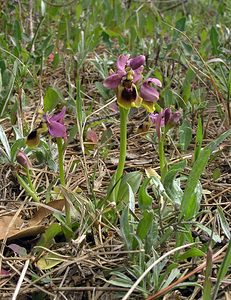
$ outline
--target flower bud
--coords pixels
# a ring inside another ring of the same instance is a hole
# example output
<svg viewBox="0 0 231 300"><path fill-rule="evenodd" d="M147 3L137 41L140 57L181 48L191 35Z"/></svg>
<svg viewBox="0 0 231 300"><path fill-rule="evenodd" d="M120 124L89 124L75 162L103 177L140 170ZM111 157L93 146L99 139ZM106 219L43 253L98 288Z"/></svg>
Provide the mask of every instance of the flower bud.
<svg viewBox="0 0 231 300"><path fill-rule="evenodd" d="M18 163L26 169L30 168L32 166L30 161L26 154L23 151L19 150L19 152L17 154L16 159Z"/></svg>

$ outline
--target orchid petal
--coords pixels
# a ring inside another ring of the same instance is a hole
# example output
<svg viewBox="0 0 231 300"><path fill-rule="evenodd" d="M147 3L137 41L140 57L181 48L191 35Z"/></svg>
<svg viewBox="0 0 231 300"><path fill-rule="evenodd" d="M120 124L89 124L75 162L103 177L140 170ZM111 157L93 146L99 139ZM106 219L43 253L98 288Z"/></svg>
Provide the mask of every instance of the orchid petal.
<svg viewBox="0 0 231 300"><path fill-rule="evenodd" d="M145 82L141 85L140 90L140 96L146 101L151 101L153 102L158 100L159 98L159 94L156 89L150 86L149 86L147 82Z"/></svg>
<svg viewBox="0 0 231 300"><path fill-rule="evenodd" d="M159 113L159 114L156 121L156 131L159 139L160 139L161 133L161 126L163 118L163 117L162 113Z"/></svg>
<svg viewBox="0 0 231 300"><path fill-rule="evenodd" d="M145 57L144 55L140 55L138 56L137 56L131 59L129 59L128 64L133 70L135 70L142 66L143 64L144 66L145 61Z"/></svg>
<svg viewBox="0 0 231 300"><path fill-rule="evenodd" d="M66 127L65 125L55 121L50 121L48 126L50 135L52 135L52 136L57 138L60 137L65 138L67 135L66 131Z"/></svg>
<svg viewBox="0 0 231 300"><path fill-rule="evenodd" d="M178 124L181 118L181 114L178 110L177 112L173 113L167 124L172 127Z"/></svg>
<svg viewBox="0 0 231 300"><path fill-rule="evenodd" d="M149 78L145 80L145 83L148 83L150 85L152 83L159 87L162 87L162 85L161 81L156 78Z"/></svg>
<svg viewBox="0 0 231 300"><path fill-rule="evenodd" d="M166 108L164 111L164 120L165 126L171 118L172 116L172 110L170 108Z"/></svg>
<svg viewBox="0 0 231 300"><path fill-rule="evenodd" d="M158 114L150 114L150 118L151 120L155 125L157 134L159 139L160 139L161 131L161 126L162 128L165 124L164 115L164 111L163 111Z"/></svg>
<svg viewBox="0 0 231 300"><path fill-rule="evenodd" d="M142 79L142 73L144 68L145 67L141 66L135 70L134 69L133 80L134 84L135 83L141 79Z"/></svg>
<svg viewBox="0 0 231 300"><path fill-rule="evenodd" d="M57 122L64 123L64 118L66 111L66 107L64 106L60 112L56 114L52 115L54 116L48 117L47 118L48 123L49 121L53 121Z"/></svg>
<svg viewBox="0 0 231 300"><path fill-rule="evenodd" d="M157 113L153 114L155 113L150 113L149 118L150 116L150 120L151 120L153 124L156 124L157 118L159 114Z"/></svg>
<svg viewBox="0 0 231 300"><path fill-rule="evenodd" d="M126 66L130 56L128 55L120 55L118 59L117 60L117 69L120 70L124 70Z"/></svg>
<svg viewBox="0 0 231 300"><path fill-rule="evenodd" d="M116 73L115 73L111 75L106 78L103 83L104 86L109 89L116 89L120 83L122 78L123 77Z"/></svg>

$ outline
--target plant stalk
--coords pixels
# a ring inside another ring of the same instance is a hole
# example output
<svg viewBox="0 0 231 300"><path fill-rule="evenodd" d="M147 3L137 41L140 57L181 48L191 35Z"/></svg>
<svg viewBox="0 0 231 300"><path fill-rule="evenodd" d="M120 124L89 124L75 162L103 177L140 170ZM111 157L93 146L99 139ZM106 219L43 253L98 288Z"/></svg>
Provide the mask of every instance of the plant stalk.
<svg viewBox="0 0 231 300"><path fill-rule="evenodd" d="M65 180L64 163L64 146L62 138L56 138L56 141L58 149L58 155L59 173L60 181L61 185L65 187ZM69 202L66 199L65 201L65 208L66 222L67 226L71 228L71 211Z"/></svg>
<svg viewBox="0 0 231 300"><path fill-rule="evenodd" d="M63 157L64 155L62 138L57 138L56 141L58 149L58 156L59 172L60 182L64 187L65 185L65 180L64 163L64 157Z"/></svg>
<svg viewBox="0 0 231 300"><path fill-rule="evenodd" d="M26 172L28 181L30 188L30 189L36 193L35 188L31 179L31 177L29 168L26 168Z"/></svg>
<svg viewBox="0 0 231 300"><path fill-rule="evenodd" d="M120 149L119 160L115 176L115 185L116 183L115 189L115 194L114 192L115 199L113 200L118 200L115 198L117 198L120 185L120 181L123 174L125 164L127 147L127 125L129 110L120 107Z"/></svg>
<svg viewBox="0 0 231 300"><path fill-rule="evenodd" d="M32 199L36 202L40 202L40 200L35 191L34 188L32 190L31 188L24 180L22 177L17 174L16 175L16 176L20 185L24 188L28 195L32 197Z"/></svg>
<svg viewBox="0 0 231 300"><path fill-rule="evenodd" d="M162 180L165 172L165 155L164 150L165 138L163 134L162 134L159 140L159 153L160 169L161 176Z"/></svg>

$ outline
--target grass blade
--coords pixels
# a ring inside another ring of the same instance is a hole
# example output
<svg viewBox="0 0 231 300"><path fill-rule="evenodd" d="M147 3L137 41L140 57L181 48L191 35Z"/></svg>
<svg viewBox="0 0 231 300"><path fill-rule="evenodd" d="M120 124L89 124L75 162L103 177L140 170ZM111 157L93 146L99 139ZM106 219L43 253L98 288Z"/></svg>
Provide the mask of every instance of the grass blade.
<svg viewBox="0 0 231 300"><path fill-rule="evenodd" d="M6 155L9 161L11 160L11 152L9 143L6 135L1 125L0 126L0 140L2 143L3 144Z"/></svg>
<svg viewBox="0 0 231 300"><path fill-rule="evenodd" d="M213 294L212 299L212 300L216 300L216 299L221 282L224 278L231 264L231 241L230 239L228 246L227 251L222 263L218 272L217 280Z"/></svg>
<svg viewBox="0 0 231 300"><path fill-rule="evenodd" d="M8 105L14 85L14 84L16 77L18 66L18 62L19 61L15 60L13 68L12 75L10 79L9 87L8 89L8 93L7 93L5 101L3 101L3 103L0 108L0 117L2 117L3 116Z"/></svg>

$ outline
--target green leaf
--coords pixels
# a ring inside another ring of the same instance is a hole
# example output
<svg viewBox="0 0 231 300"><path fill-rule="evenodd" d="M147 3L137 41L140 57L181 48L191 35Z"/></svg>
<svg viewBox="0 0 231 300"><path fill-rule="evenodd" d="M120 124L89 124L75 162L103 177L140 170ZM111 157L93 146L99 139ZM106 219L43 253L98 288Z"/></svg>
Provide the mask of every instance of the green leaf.
<svg viewBox="0 0 231 300"><path fill-rule="evenodd" d="M63 262L65 260L59 256L53 253L47 253L41 257L37 262L36 264L39 269L44 270L48 270Z"/></svg>
<svg viewBox="0 0 231 300"><path fill-rule="evenodd" d="M178 278L181 273L179 269L177 268L176 268L172 270L171 271L167 279L163 281L165 282L164 283L161 287L161 289L163 289L169 286L175 278Z"/></svg>
<svg viewBox="0 0 231 300"><path fill-rule="evenodd" d="M217 139L212 142L202 150L196 161L195 161L191 171L189 175L186 187L183 196L181 206L179 218L181 219L182 217L186 220L188 220L195 216L199 208L198 205L198 201L201 193L198 189L198 183L199 179L207 164L210 156L220 143L224 141L227 137L231 135L231 129L220 135Z"/></svg>
<svg viewBox="0 0 231 300"><path fill-rule="evenodd" d="M191 142L192 138L192 129L190 123L185 119L184 119L180 127L180 134L179 138L181 149L185 151L187 149Z"/></svg>
<svg viewBox="0 0 231 300"><path fill-rule="evenodd" d="M82 131L83 117L84 115L83 106L81 94L81 82L80 78L77 78L76 83L77 92L76 95L76 99L75 103L76 105L76 109L77 115L76 113L76 118L78 126L79 133L80 135Z"/></svg>
<svg viewBox="0 0 231 300"><path fill-rule="evenodd" d="M11 95L13 90L16 77L18 68L18 60L15 60L11 77L10 76L9 83L7 93L7 94L4 100L0 106L0 117L2 117L3 116L8 105L9 99L10 101ZM3 79L4 81L5 77L4 75ZM6 80L8 81L7 78ZM5 71L4 74L5 75Z"/></svg>
<svg viewBox="0 0 231 300"><path fill-rule="evenodd" d="M152 211L145 211L143 212L143 216L142 218L139 222L137 229L136 235L140 238L141 241L143 241L147 235L152 225L153 220L154 216Z"/></svg>
<svg viewBox="0 0 231 300"><path fill-rule="evenodd" d="M174 232L174 230L172 226L171 226L169 227L165 230L165 231L160 237L160 239L158 243L160 245L164 244L164 243L170 239L171 239L172 236Z"/></svg>
<svg viewBox="0 0 231 300"><path fill-rule="evenodd" d="M82 13L82 6L79 2L78 6L77 4L75 9L76 17L78 19L79 19Z"/></svg>
<svg viewBox="0 0 231 300"><path fill-rule="evenodd" d="M135 171L125 174L123 177L120 184L120 188L118 194L118 203L123 202L128 203L129 199L129 192L128 185L130 186L134 194L136 194L140 186L140 185L142 178L142 173L138 171Z"/></svg>
<svg viewBox="0 0 231 300"><path fill-rule="evenodd" d="M121 233L123 238L125 242L126 248L128 249L132 249L132 242L133 238L131 232L130 232L129 215L129 206L125 207L123 211L120 219L120 223Z"/></svg>
<svg viewBox="0 0 231 300"><path fill-rule="evenodd" d="M200 204L202 197L202 187L199 181L198 181L196 186L194 189L194 191L190 190L190 191L187 190L187 205L181 206L181 211L182 215L184 214L185 221L186 220L188 220L194 217L198 212L200 208ZM182 202L183 202L184 197L184 193L183 195ZM191 194L188 193L192 192L191 193ZM192 183L193 185L193 182Z"/></svg>
<svg viewBox="0 0 231 300"><path fill-rule="evenodd" d="M122 287L129 288L133 285L133 281L126 275L122 273L117 271L114 271L110 273L113 277L113 279L108 281L109 283L113 285Z"/></svg>
<svg viewBox="0 0 231 300"><path fill-rule="evenodd" d="M218 209L217 207L218 215L221 227L222 228L224 233L228 239L231 239L230 228L229 224L226 219L223 211L221 207L218 207Z"/></svg>
<svg viewBox="0 0 231 300"><path fill-rule="evenodd" d="M158 238L158 226L157 221L153 218L151 226L149 231L147 235L145 240L145 244L144 249L145 249L145 253L149 253L153 250L153 246L155 249Z"/></svg>
<svg viewBox="0 0 231 300"><path fill-rule="evenodd" d="M2 126L0 124L0 140L4 148L5 153L9 161L10 161L11 156L9 155L11 155L10 152L10 146L6 135L4 131Z"/></svg>
<svg viewBox="0 0 231 300"><path fill-rule="evenodd" d="M164 101L166 107L171 106L175 104L175 100L172 92L171 89L167 88L162 92Z"/></svg>
<svg viewBox="0 0 231 300"><path fill-rule="evenodd" d="M179 261L181 261L189 258L196 257L201 257L205 256L205 253L199 249L195 247L192 248L188 250L184 253L183 254L178 256L177 259Z"/></svg>
<svg viewBox="0 0 231 300"><path fill-rule="evenodd" d="M194 162L197 159L200 153L202 145L203 139L203 127L201 118L199 116L198 122L196 136L196 147L194 153Z"/></svg>
<svg viewBox="0 0 231 300"><path fill-rule="evenodd" d="M183 17L179 19L178 19L175 25L176 30L174 31L173 40L176 40L179 36L180 34L177 30L180 30L178 31L183 31L185 30L186 18L187 17Z"/></svg>
<svg viewBox="0 0 231 300"><path fill-rule="evenodd" d="M146 178L141 186L139 190L138 199L139 206L142 211L151 209L152 207L152 202L153 198L149 195L147 191L147 187L150 181L150 178Z"/></svg>
<svg viewBox="0 0 231 300"><path fill-rule="evenodd" d="M211 236L212 240L216 243L221 243L221 239L219 235L213 232L212 231L212 230L198 222L195 222L195 225L203 231L209 235L207 236Z"/></svg>
<svg viewBox="0 0 231 300"><path fill-rule="evenodd" d="M216 139L207 145L205 149L207 148L210 149L211 153L217 148L219 144L220 144L227 138L231 135L231 129L228 130L222 134Z"/></svg>
<svg viewBox="0 0 231 300"><path fill-rule="evenodd" d="M44 100L44 110L45 112L49 112L56 108L57 104L63 101L63 97L58 89L54 87L48 87L48 88L45 93Z"/></svg>
<svg viewBox="0 0 231 300"><path fill-rule="evenodd" d="M61 228L60 224L56 223L52 223L54 224L50 224L48 228L46 230L42 235L38 243L37 242L37 246L42 246L46 248L48 248L52 245L54 241L54 237L62 231ZM36 248L38 249L35 249L37 255L43 251L43 249L42 249Z"/></svg>
<svg viewBox="0 0 231 300"><path fill-rule="evenodd" d="M191 84L196 75L195 76L195 72L191 69L189 69L186 74L184 82L182 88L182 96L185 102L186 102L190 99L191 93Z"/></svg>
<svg viewBox="0 0 231 300"><path fill-rule="evenodd" d="M213 294L212 300L216 300L217 299L217 295L219 288L220 285L222 281L226 275L230 267L231 263L231 240L229 240L229 242L227 250L224 258L218 272L217 279Z"/></svg>
<svg viewBox="0 0 231 300"><path fill-rule="evenodd" d="M20 47L20 45L22 38L22 34L20 24L17 19L14 23L14 29L13 27L14 33L13 31L15 42L16 40L17 47Z"/></svg>
<svg viewBox="0 0 231 300"><path fill-rule="evenodd" d="M128 198L129 208L134 214L135 212L135 200L134 193L130 185L127 183L128 187Z"/></svg>
<svg viewBox="0 0 231 300"><path fill-rule="evenodd" d="M180 205L182 199L183 193L183 192L177 180L175 179L176 175L184 169L186 165L186 161L184 160L180 162L171 167L167 174L166 175L163 181L163 184L166 192L172 201Z"/></svg>
<svg viewBox="0 0 231 300"><path fill-rule="evenodd" d="M218 38L219 36L215 27L213 25L210 31L210 39L212 46L212 54L217 54L218 52L219 42Z"/></svg>
<svg viewBox="0 0 231 300"><path fill-rule="evenodd" d="M22 139L19 139L15 141L10 150L10 155L12 164L15 161L17 153L18 153L18 150L24 146L25 146L25 141L22 137Z"/></svg>

